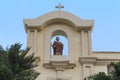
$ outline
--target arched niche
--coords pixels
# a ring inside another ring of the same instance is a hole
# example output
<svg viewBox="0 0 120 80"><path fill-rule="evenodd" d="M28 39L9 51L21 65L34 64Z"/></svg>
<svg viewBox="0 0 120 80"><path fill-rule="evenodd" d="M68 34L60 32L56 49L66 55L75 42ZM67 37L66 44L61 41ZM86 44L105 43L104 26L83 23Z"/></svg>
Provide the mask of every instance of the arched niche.
<svg viewBox="0 0 120 80"><path fill-rule="evenodd" d="M50 55L51 51L50 52L51 44L51 39L52 37L57 35L61 35L67 38L68 40L68 61L72 63L72 61L73 63L75 59L74 54L74 49L73 44L74 46L73 40L74 42L73 35L74 30L71 29L74 29L70 26L66 24L61 24L57 23L59 24L55 24L49 25L50 26L46 27L45 32L45 44L44 48L45 46L44 51L44 63L49 63L49 62L51 58L51 53Z"/></svg>
<svg viewBox="0 0 120 80"><path fill-rule="evenodd" d="M67 38L68 38L66 32L65 32L61 30L57 30L53 32L51 37L52 37L56 36L61 35Z"/></svg>
<svg viewBox="0 0 120 80"><path fill-rule="evenodd" d="M54 31L52 34L51 39L51 48L50 52L51 50L51 55L53 55L53 44L55 40L56 42L56 37L59 37L60 39L60 41L63 45L63 54L61 55L67 55L68 57L68 39L67 35L64 31L60 30L56 30L58 31Z"/></svg>

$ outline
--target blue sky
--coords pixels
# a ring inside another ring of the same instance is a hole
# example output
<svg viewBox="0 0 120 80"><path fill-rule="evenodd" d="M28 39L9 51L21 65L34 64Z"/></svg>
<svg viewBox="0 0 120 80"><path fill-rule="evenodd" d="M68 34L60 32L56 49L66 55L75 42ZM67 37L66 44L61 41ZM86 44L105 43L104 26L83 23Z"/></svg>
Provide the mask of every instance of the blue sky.
<svg viewBox="0 0 120 80"><path fill-rule="evenodd" d="M66 8L62 9L73 14L83 19L91 19L95 20L94 28L92 34L92 46L94 51L120 51L120 0L1 0L0 3L0 46L1 44L4 48L16 42L20 42L23 44L23 48L27 47L26 46L27 36L25 32L23 23L23 19L30 18L35 18L48 12L58 10L54 8L60 1L64 7Z"/></svg>

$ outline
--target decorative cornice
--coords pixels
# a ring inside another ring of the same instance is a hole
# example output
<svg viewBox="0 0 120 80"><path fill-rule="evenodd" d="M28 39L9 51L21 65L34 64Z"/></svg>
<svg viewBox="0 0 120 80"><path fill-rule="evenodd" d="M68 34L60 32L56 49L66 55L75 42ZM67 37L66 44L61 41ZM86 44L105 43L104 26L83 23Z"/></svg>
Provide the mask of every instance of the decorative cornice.
<svg viewBox="0 0 120 80"><path fill-rule="evenodd" d="M95 57L79 57L79 60L81 64L86 63L91 64L89 63L93 64L96 63L97 58Z"/></svg>
<svg viewBox="0 0 120 80"><path fill-rule="evenodd" d="M120 59L107 59L103 58L91 57L79 57L79 62L82 64L88 64L101 65L107 65L111 63L111 62L115 62L120 61Z"/></svg>
<svg viewBox="0 0 120 80"><path fill-rule="evenodd" d="M51 61L48 62L50 63L44 63L43 66L48 69L53 69L59 71L63 71L65 69L72 69L77 65L75 63L71 63L67 60L66 56L52 56Z"/></svg>

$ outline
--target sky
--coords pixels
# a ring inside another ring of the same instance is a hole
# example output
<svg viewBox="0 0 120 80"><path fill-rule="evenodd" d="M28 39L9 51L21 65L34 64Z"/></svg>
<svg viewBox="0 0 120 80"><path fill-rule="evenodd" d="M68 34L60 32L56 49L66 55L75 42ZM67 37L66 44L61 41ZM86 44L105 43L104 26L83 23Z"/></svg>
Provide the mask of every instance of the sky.
<svg viewBox="0 0 120 80"><path fill-rule="evenodd" d="M64 4L64 9L61 10L63 10L71 13L79 17L79 18L87 20L87 19L96 21L95 22L94 27L92 33L92 47L93 51L111 51L120 52L120 0L0 0L0 45L2 45L4 49L5 48L8 46L17 42L19 42L24 45L23 46L22 48L25 48L27 43L27 35L24 29L23 19L27 19L36 18L46 13L57 10L56 8L55 10L55 6L59 4L59 1L63 6Z"/></svg>

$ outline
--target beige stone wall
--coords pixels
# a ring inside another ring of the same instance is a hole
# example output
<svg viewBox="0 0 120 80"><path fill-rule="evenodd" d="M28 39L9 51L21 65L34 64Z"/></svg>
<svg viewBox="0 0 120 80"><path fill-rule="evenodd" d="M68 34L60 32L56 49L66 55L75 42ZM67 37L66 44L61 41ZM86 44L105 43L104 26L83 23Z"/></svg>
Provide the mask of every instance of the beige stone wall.
<svg viewBox="0 0 120 80"><path fill-rule="evenodd" d="M82 48L81 44L82 46L81 39L81 32L78 32L74 31L74 45L72 46L75 46L74 50L75 60L78 61L80 55L81 57L82 54Z"/></svg>
<svg viewBox="0 0 120 80"><path fill-rule="evenodd" d="M98 66L94 66L94 74L96 74L100 72L105 72L107 75L107 66L103 65L96 65Z"/></svg>
<svg viewBox="0 0 120 80"><path fill-rule="evenodd" d="M70 60L74 60L75 64L76 62L76 67L73 69L68 69L64 70L62 74L64 76L62 77L71 78L74 80L82 79L82 66L78 61L79 57L81 54L81 41L80 41L81 39L80 34L81 36L80 32L76 32L75 29L74 29L70 26L66 24L53 24L46 26L42 31L38 31L37 34L37 43L36 41L37 49L36 56L39 56L40 57L39 68L38 66L37 71L39 71L41 73L39 77L37 78L39 79L46 80L47 77L56 77L56 71L52 69L46 69L43 67L43 63L44 65L46 55L48 55L46 56L50 55L45 53L45 51L50 49L47 48L46 49L44 44L47 44L44 42L49 42L51 41L47 41L50 39L45 39L45 35L50 34L51 34L51 31L49 30L60 30L60 29L69 33L66 33L68 36L70 32L72 34L71 39L71 40L73 43L73 45L70 45L71 43L69 41L69 45L68 45L70 49L70 46L72 46L74 49L74 51L72 51L69 49L68 58L70 58ZM31 31L30 33L29 46L34 46L34 31ZM30 52L34 52L34 50L32 49L33 51ZM72 55L74 56L71 56Z"/></svg>
<svg viewBox="0 0 120 80"><path fill-rule="evenodd" d="M83 78L87 77L87 76L95 74L99 72L103 72L107 73L107 67L105 66L111 62L113 62L120 61L120 52L92 52L91 35L92 28L94 24L94 21L92 20L83 20L67 12L63 11L56 11L49 13L39 17L35 19L28 19L24 20L25 29L28 35L27 40L27 46L30 47L31 47L31 49L29 53L33 53L34 52L36 57L37 56L40 57L40 61L38 61L39 66L35 69L41 73L37 79L38 80L56 80L59 78L62 80L83 80ZM57 31L59 35L62 35L68 38L68 57L64 56L54 56L51 57L55 59L51 59L50 48L51 48L50 44L51 38L55 35Z"/></svg>
<svg viewBox="0 0 120 80"><path fill-rule="evenodd" d="M76 67L73 69L67 69L63 72L63 76L66 77L70 77L71 79L72 80L82 80L82 75L83 77L82 72L82 66L79 62L78 64L78 61L76 61Z"/></svg>
<svg viewBox="0 0 120 80"><path fill-rule="evenodd" d="M88 41L89 43L88 39L89 41L88 37L89 39L88 35L88 31L84 31L84 41L85 47L84 45L85 52L84 53L85 55L89 55L89 44Z"/></svg>
<svg viewBox="0 0 120 80"><path fill-rule="evenodd" d="M44 58L43 57L43 53L46 53L44 52L51 49L45 48L45 44L48 44L49 46L50 42L50 39L46 39L45 36L46 35L48 36L49 34L51 38L51 34L53 32L49 30L55 30L53 31L57 30L61 30L60 29L64 31L65 31L69 32L67 33L68 35L71 34L70 37L72 39L67 40L69 41L69 53L74 56L74 59L77 60L78 60L81 55L82 57L82 45L81 47L82 43L82 37L81 32L76 31L76 30L69 25L65 24L59 24L61 25L57 24L54 24L46 26L43 30L37 31L36 42L34 38L35 38L35 34L34 29L32 30L30 30L29 40L28 44L28 48L29 47L33 48L31 50L31 52L34 52L34 47L36 44L36 52L37 50L36 54L39 55L41 55L42 57L40 58ZM89 46L88 42L89 44L89 40L88 36L89 38L88 34L88 31L83 31L84 33L83 32L84 36L84 40L83 38L84 42L83 45L84 51L83 55L89 55ZM44 42L46 41L49 42L49 43ZM70 45L72 41L72 43L74 44ZM56 28L61 27L58 29ZM72 57L71 55L70 58Z"/></svg>
<svg viewBox="0 0 120 80"><path fill-rule="evenodd" d="M103 59L113 59L114 62L114 59L118 59L119 61L120 57L120 52L107 52L103 51L95 52L94 50L93 55L95 57L97 57Z"/></svg>

